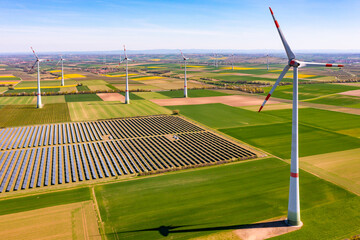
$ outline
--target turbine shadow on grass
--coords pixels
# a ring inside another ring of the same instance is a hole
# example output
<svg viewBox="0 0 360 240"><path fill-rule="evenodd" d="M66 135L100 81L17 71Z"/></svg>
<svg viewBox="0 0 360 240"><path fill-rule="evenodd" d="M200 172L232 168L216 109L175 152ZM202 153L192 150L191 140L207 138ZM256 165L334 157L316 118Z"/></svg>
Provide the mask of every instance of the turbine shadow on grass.
<svg viewBox="0 0 360 240"><path fill-rule="evenodd" d="M246 229L263 228L284 227L288 227L288 226L284 220L276 220L278 221L263 222L259 223L247 224L234 225L224 226L213 227L197 228L178 230L176 229L183 227L191 226L195 226L195 225L165 226L161 226L157 228L153 228L136 230L131 231L117 232L117 234L135 232L154 231L158 231L160 235L165 236L167 236L171 234L180 233L201 232L211 231L230 230Z"/></svg>

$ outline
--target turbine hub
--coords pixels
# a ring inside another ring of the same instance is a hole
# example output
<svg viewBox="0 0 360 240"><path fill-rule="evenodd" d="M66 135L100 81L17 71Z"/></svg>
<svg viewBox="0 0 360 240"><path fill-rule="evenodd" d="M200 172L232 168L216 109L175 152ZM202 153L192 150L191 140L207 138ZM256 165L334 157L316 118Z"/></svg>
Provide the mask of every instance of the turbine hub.
<svg viewBox="0 0 360 240"><path fill-rule="evenodd" d="M296 67L300 66L300 64L296 59L292 59L290 60L289 61L289 66Z"/></svg>

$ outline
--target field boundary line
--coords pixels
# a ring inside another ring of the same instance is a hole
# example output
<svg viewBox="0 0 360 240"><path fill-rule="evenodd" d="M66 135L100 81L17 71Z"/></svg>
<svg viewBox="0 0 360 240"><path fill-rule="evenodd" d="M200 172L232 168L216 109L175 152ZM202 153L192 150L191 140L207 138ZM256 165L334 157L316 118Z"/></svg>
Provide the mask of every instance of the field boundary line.
<svg viewBox="0 0 360 240"><path fill-rule="evenodd" d="M95 210L97 214L99 221L100 226L99 226L101 230L100 233L101 236L104 236L105 239L107 239L106 237L104 223L102 220L100 211L98 205L96 197L96 195L95 191L94 186L91 186L91 192L95 208ZM103 234L105 235L102 235Z"/></svg>

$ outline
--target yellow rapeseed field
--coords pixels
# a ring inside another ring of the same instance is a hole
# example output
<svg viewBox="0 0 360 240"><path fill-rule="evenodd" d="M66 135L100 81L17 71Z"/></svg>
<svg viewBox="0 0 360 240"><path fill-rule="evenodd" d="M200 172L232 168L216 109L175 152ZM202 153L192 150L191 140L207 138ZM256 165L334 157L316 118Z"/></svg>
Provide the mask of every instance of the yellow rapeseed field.
<svg viewBox="0 0 360 240"><path fill-rule="evenodd" d="M249 70L258 69L260 68L256 68L244 67L238 67L234 66L234 70ZM228 67L221 67L221 69L230 70L233 68L230 66L226 66Z"/></svg>
<svg viewBox="0 0 360 240"><path fill-rule="evenodd" d="M61 72L61 70L53 70L48 72L53 73Z"/></svg>
<svg viewBox="0 0 360 240"><path fill-rule="evenodd" d="M147 68L153 69L160 68L166 68L162 66L148 66Z"/></svg>
<svg viewBox="0 0 360 240"><path fill-rule="evenodd" d="M298 78L307 78L314 77L317 75L302 74L298 74ZM290 78L294 77L293 76L293 74L291 73L287 73L285 76L285 77Z"/></svg>
<svg viewBox="0 0 360 240"><path fill-rule="evenodd" d="M86 78L86 76L79 74L64 74L64 79L75 78ZM59 78L55 78L57 79L61 79L61 77L57 77Z"/></svg>
<svg viewBox="0 0 360 240"><path fill-rule="evenodd" d="M125 77L126 75L126 74L112 75L107 75L109 74L103 76L110 77ZM139 74L131 73L127 75L130 76L134 76Z"/></svg>
<svg viewBox="0 0 360 240"><path fill-rule="evenodd" d="M0 78L17 78L15 76L11 75L4 75L0 76Z"/></svg>
<svg viewBox="0 0 360 240"><path fill-rule="evenodd" d="M202 68L205 66L193 65L187 65L187 67L192 68Z"/></svg>
<svg viewBox="0 0 360 240"><path fill-rule="evenodd" d="M150 59L150 61L152 61L157 62L161 60L162 59Z"/></svg>
<svg viewBox="0 0 360 240"><path fill-rule="evenodd" d="M223 60L227 59L227 57L223 57L217 58L212 57L209 59L214 60L216 59L217 60Z"/></svg>
<svg viewBox="0 0 360 240"><path fill-rule="evenodd" d="M162 79L165 77L153 76L150 76L146 77L142 77L134 79L131 79L136 81L151 80L158 79Z"/></svg>
<svg viewBox="0 0 360 240"><path fill-rule="evenodd" d="M0 84L16 84L20 81L0 81Z"/></svg>

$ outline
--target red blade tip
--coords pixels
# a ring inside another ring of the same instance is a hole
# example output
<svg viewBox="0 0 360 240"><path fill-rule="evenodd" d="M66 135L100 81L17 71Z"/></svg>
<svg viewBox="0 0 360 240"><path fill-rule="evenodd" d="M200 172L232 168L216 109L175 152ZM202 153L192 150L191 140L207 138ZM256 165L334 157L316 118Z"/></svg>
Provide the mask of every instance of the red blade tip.
<svg viewBox="0 0 360 240"><path fill-rule="evenodd" d="M263 106L262 105L258 111L259 112L262 110Z"/></svg>
<svg viewBox="0 0 360 240"><path fill-rule="evenodd" d="M271 13L273 16L273 12L270 6L269 8Z"/></svg>

